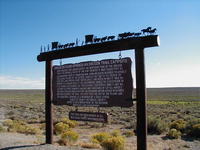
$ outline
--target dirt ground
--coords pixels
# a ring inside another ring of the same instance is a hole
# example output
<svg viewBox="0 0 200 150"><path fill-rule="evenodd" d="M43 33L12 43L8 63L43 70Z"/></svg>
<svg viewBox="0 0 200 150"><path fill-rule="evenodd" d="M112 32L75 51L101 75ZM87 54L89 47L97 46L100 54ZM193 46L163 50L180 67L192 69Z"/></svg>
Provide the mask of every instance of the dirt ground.
<svg viewBox="0 0 200 150"><path fill-rule="evenodd" d="M0 149L3 150L68 150L66 149L73 150L89 150L85 148L81 148L80 146L73 146L69 147L63 146L59 146L56 144L52 145L46 144L37 144L37 140L38 140L36 136L20 134L18 133L1 133L0 136ZM200 148L200 141L185 141L180 139L174 140L166 140L162 138L164 136L160 135L156 135L151 136L148 136L148 149L151 150L199 150ZM126 150L136 150L136 136L127 139ZM82 140L84 140L84 136L81 136ZM96 149L91 149L94 150L98 150Z"/></svg>

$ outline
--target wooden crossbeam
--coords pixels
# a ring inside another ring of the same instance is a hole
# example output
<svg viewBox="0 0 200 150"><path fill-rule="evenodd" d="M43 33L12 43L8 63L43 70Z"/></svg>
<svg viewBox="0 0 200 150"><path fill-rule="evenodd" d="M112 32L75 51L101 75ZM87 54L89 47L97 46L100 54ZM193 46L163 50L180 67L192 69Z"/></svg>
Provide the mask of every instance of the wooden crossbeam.
<svg viewBox="0 0 200 150"><path fill-rule="evenodd" d="M157 35L151 35L149 36L137 37L133 37L125 39L109 41L100 43L89 44L81 46L71 47L72 48L67 48L60 50L55 50L47 52L41 53L38 55L37 60L40 61L48 61L57 59L74 57L78 56L82 56L87 55L104 53L109 52L113 52L123 50L127 50L141 48L145 48L150 47L159 46L159 36Z"/></svg>

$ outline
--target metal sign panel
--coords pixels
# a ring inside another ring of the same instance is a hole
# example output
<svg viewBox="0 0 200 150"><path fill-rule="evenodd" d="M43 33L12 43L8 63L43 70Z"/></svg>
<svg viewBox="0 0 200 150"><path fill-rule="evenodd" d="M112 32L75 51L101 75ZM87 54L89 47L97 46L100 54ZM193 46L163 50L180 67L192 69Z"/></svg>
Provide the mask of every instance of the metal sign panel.
<svg viewBox="0 0 200 150"><path fill-rule="evenodd" d="M84 112L70 111L69 114L69 118L70 120L83 121L98 122L107 123L108 121L108 115L106 113L92 112Z"/></svg>
<svg viewBox="0 0 200 150"><path fill-rule="evenodd" d="M73 64L67 64L59 66L53 66L53 104L64 104L72 106L87 107L108 107L112 106L129 107L133 105L132 99L133 83L131 72L131 59L127 57L128 58L116 59L109 59L98 61L92 61L84 62Z"/></svg>

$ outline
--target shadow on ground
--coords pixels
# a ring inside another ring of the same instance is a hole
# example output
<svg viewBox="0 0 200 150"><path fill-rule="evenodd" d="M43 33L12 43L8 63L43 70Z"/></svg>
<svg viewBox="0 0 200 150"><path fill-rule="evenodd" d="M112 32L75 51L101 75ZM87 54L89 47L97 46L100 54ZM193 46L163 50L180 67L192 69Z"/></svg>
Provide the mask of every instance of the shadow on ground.
<svg viewBox="0 0 200 150"><path fill-rule="evenodd" d="M20 148L26 148L31 147L35 147L40 146L45 144L41 144L39 145L25 145L17 146L13 146L2 148L0 150L12 150Z"/></svg>

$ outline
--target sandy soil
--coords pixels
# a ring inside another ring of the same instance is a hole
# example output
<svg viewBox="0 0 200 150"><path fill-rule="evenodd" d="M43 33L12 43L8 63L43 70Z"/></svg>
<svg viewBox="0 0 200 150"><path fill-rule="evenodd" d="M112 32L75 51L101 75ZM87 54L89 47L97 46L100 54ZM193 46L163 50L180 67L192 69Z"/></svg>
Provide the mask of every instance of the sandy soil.
<svg viewBox="0 0 200 150"><path fill-rule="evenodd" d="M87 150L89 149L79 147L77 146L68 147L64 146L59 146L56 144L52 145L46 144L35 144L38 142L38 138L36 136L20 134L18 133L0 133L0 150ZM179 139L175 140L164 139L162 135L156 136L158 135L154 135L152 136L148 136L148 149L151 150L199 150L200 148L200 141L195 140L193 141L187 141ZM132 137L127 139L126 150L136 150L136 135ZM94 150L96 149L91 149Z"/></svg>
<svg viewBox="0 0 200 150"><path fill-rule="evenodd" d="M76 146L70 147L63 146L59 146L56 144L53 145L49 144L36 144L38 140L38 138L36 136L20 134L18 133L0 133L0 150L88 150L84 148L85 149ZM94 148L93 150L95 150Z"/></svg>

